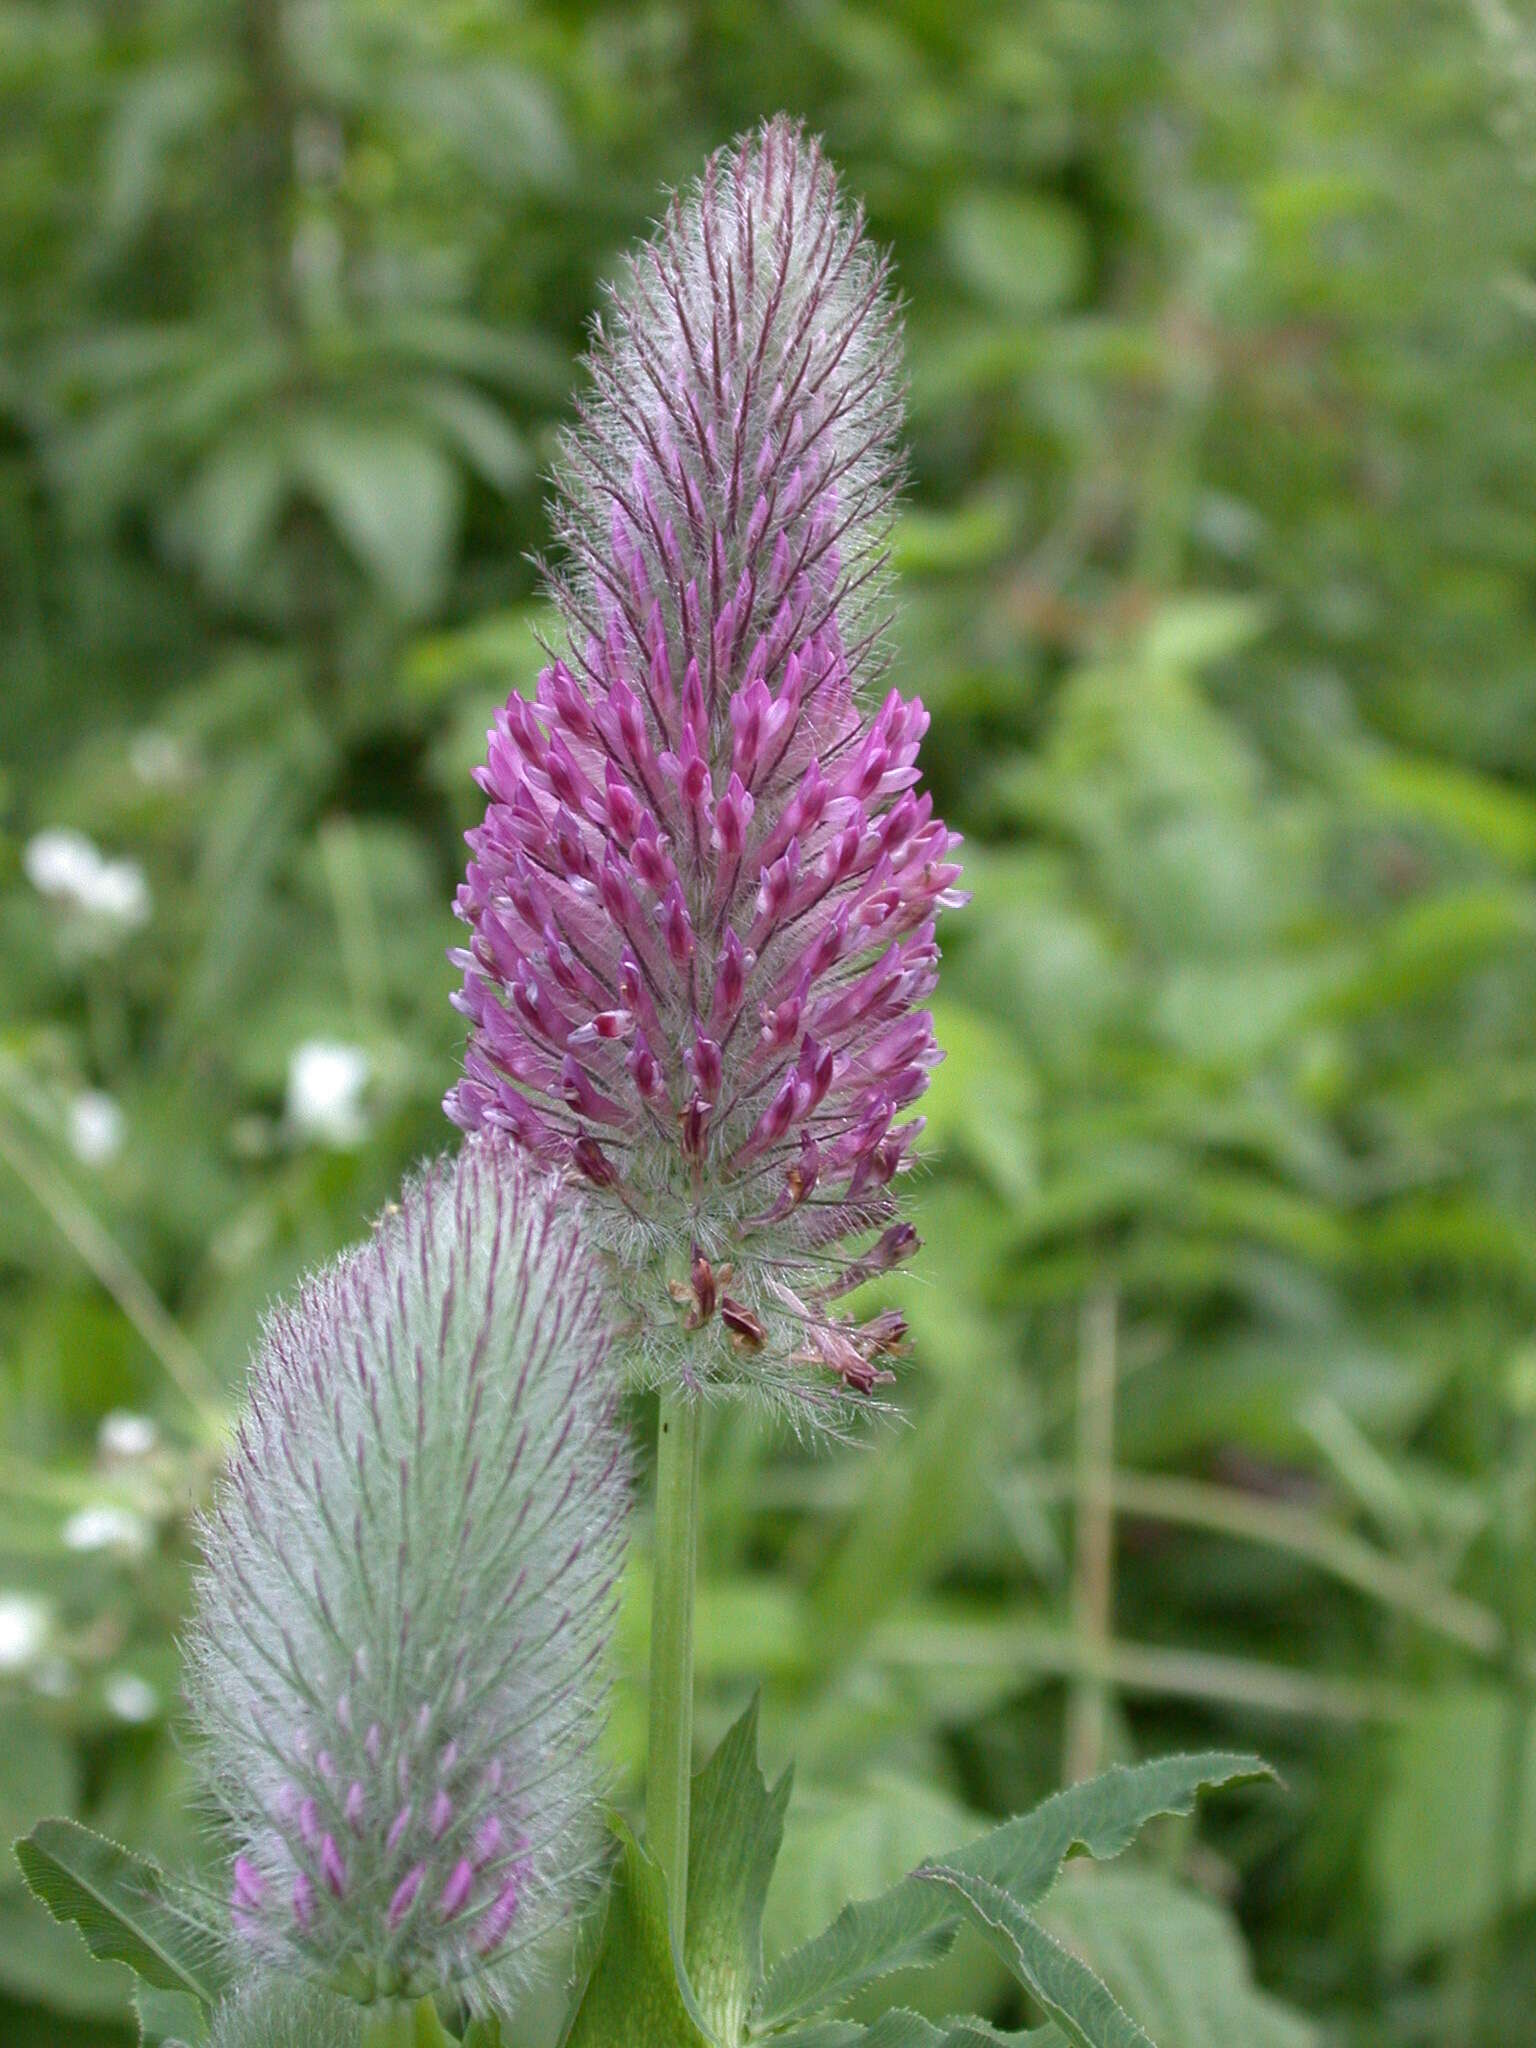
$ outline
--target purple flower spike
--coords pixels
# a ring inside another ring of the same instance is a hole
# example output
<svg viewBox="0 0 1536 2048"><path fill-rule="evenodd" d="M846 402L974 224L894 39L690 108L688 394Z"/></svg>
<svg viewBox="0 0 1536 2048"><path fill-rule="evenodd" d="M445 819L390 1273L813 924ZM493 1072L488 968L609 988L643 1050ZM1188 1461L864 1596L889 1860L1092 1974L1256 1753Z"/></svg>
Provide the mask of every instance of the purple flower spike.
<svg viewBox="0 0 1536 2048"><path fill-rule="evenodd" d="M471 932L458 1004L471 1023L464 1073L445 1107L466 1130L499 1129L540 1160L582 1176L638 1337L631 1354L645 1383L759 1391L801 1417L838 1410L885 1378L900 1319L851 1326L829 1304L858 1279L896 1264L917 1242L897 1221L892 1186L922 1125L908 1116L939 1056L924 1003L936 980L935 913L960 900L954 838L916 787L924 707L875 688L888 663L883 613L890 505L900 477L901 347L886 272L815 144L782 118L715 158L629 267L590 357L594 389L564 446L557 521L570 566L550 579L568 640L528 701L514 695L497 718L480 780L490 802L456 906Z"/></svg>
<svg viewBox="0 0 1536 2048"><path fill-rule="evenodd" d="M628 1504L628 1474L599 1291L568 1190L487 1134L410 1185L367 1244L317 1276L268 1323L231 1460L206 1525L188 1682L209 1781L233 1832L230 1916L255 1968L386 1999L455 1988L476 2007L505 2012L523 1981L530 1947L579 1901L600 1848L593 1746L601 1729L602 1671Z"/></svg>

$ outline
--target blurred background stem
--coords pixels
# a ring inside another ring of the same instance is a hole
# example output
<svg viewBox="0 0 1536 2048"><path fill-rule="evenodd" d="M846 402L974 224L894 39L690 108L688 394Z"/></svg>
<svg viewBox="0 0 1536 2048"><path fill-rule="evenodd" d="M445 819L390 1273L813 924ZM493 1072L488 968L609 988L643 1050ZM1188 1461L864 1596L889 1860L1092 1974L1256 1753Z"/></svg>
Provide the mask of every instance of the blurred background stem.
<svg viewBox="0 0 1536 2048"><path fill-rule="evenodd" d="M1083 1651L1083 1675L1074 1683L1069 1698L1064 1759L1064 1782L1071 1784L1093 1775L1104 1763L1111 1695L1105 1665L1113 1633L1114 1577L1114 1428L1117 1363L1117 1298L1107 1284L1089 1293L1082 1306L1079 1329L1075 1479L1075 1548L1072 1593L1073 1631Z"/></svg>
<svg viewBox="0 0 1536 2048"><path fill-rule="evenodd" d="M222 1441L226 1424L225 1412L204 1361L141 1272L60 1172L41 1158L0 1117L0 1157L26 1187L155 1356L195 1416L203 1439L210 1444Z"/></svg>
<svg viewBox="0 0 1536 2048"><path fill-rule="evenodd" d="M255 224L261 245L267 316L287 359L285 399L290 413L307 396L311 376L308 326L299 275L295 237L299 211L297 157L300 102L286 43L287 18L284 0L244 0L244 29L253 93L257 204ZM295 633L311 686L323 697L334 695L342 670L340 603L329 531L319 507L305 494L290 505L285 524L290 602Z"/></svg>

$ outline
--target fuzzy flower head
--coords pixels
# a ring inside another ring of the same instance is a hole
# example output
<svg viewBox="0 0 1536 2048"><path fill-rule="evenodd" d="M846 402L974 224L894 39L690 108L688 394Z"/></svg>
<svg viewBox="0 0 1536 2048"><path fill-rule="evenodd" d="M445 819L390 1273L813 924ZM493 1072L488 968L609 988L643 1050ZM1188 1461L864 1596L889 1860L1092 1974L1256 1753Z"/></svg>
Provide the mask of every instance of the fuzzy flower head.
<svg viewBox="0 0 1536 2048"><path fill-rule="evenodd" d="M456 1986L476 2004L504 2007L522 1979L525 1950L579 1899L596 1845L594 1741L629 1490L601 1312L568 1196L492 1136L427 1171L384 1216L372 1240L314 1278L266 1327L231 1461L207 1523L189 1661L189 1690L207 1775L236 1841L230 1893L234 1929L260 1964L372 1999Z"/></svg>
<svg viewBox="0 0 1536 2048"><path fill-rule="evenodd" d="M856 1328L838 1318L835 1300L916 1247L891 1194L921 1123L907 1116L939 1056L924 1001L936 978L935 912L958 899L955 841L917 788L923 705L880 690L888 513L899 478L900 344L886 273L817 147L782 118L715 158L628 267L590 357L593 388L563 449L557 519L569 566L550 580L569 638L528 702L515 694L497 718L481 780L490 802L456 906L471 932L459 1005L472 1024L464 1071L446 1106L460 1126L506 1130L526 1151L584 1176L630 1311L643 1378L705 1390L750 1386L805 1416L835 1410L879 1381L902 1328L893 1313Z"/></svg>

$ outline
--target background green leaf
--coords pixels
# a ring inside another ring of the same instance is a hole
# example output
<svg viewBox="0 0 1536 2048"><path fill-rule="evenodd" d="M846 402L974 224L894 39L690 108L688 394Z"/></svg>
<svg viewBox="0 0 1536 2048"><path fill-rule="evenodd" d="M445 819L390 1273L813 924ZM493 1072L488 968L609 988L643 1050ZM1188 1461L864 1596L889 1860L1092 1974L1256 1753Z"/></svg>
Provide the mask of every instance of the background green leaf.
<svg viewBox="0 0 1536 2048"><path fill-rule="evenodd" d="M1536 1724L1522 1718L1520 1703L1496 1689L1455 1689L1424 1697L1388 1744L1386 1782L1370 1826L1370 1867L1382 1914L1384 1938L1394 1953L1411 1954L1441 1946L1485 1924L1498 1907L1506 1855L1517 1898L1536 1894ZM1512 1792L1508 1774L1510 1744L1519 1746L1519 1767ZM1517 1831L1510 1846L1505 1827Z"/></svg>

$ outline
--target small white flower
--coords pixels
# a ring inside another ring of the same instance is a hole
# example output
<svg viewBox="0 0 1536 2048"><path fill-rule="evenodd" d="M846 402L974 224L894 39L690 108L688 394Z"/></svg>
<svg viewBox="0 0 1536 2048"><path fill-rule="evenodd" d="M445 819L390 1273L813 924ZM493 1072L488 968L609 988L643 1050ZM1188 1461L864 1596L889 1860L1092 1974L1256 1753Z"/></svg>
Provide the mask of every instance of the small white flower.
<svg viewBox="0 0 1536 2048"><path fill-rule="evenodd" d="M49 1632L50 1612L46 1603L28 1593L0 1590L0 1674L21 1672L34 1662L45 1644Z"/></svg>
<svg viewBox="0 0 1536 2048"><path fill-rule="evenodd" d="M160 1700L156 1689L136 1673L120 1672L112 1675L106 1680L103 1690L105 1700L111 1712L121 1720L131 1724L141 1724L152 1720L159 1710Z"/></svg>
<svg viewBox="0 0 1536 2048"><path fill-rule="evenodd" d="M69 827L48 828L31 837L23 852L24 872L42 895L105 928L125 931L142 927L149 919L152 901L142 866L129 858L107 859L87 836Z"/></svg>
<svg viewBox="0 0 1536 2048"><path fill-rule="evenodd" d="M99 1427L98 1443L101 1453L106 1457L124 1460L134 1460L148 1457L158 1444L158 1428L150 1418L126 1410L117 1410L104 1417Z"/></svg>
<svg viewBox="0 0 1536 2048"><path fill-rule="evenodd" d="M76 901L89 889L101 864L101 855L92 841L83 834L70 828L59 827L42 830L28 841L23 854L24 871L37 890L47 896Z"/></svg>
<svg viewBox="0 0 1536 2048"><path fill-rule="evenodd" d="M68 1518L61 1531L66 1548L79 1552L110 1550L129 1556L140 1556L149 1549L152 1532L145 1518L131 1510L109 1502L101 1502L82 1508Z"/></svg>
<svg viewBox="0 0 1536 2048"><path fill-rule="evenodd" d="M102 862L95 877L94 888L84 907L98 916L129 929L141 928L149 920L151 904L148 886L142 867L135 861L125 858Z"/></svg>
<svg viewBox="0 0 1536 2048"><path fill-rule="evenodd" d="M91 1167L99 1167L111 1161L121 1150L124 1133L123 1112L113 1097L100 1090L88 1090L76 1096L70 1105L68 1115L68 1132L71 1149L82 1163Z"/></svg>
<svg viewBox="0 0 1536 2048"><path fill-rule="evenodd" d="M286 1116L290 1131L302 1141L317 1142L336 1149L347 1149L360 1144L368 1132L361 1099L370 1075L371 1062L362 1047L337 1041L311 1040L296 1047L290 1058L287 1077Z"/></svg>

